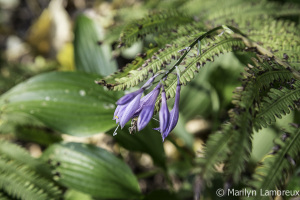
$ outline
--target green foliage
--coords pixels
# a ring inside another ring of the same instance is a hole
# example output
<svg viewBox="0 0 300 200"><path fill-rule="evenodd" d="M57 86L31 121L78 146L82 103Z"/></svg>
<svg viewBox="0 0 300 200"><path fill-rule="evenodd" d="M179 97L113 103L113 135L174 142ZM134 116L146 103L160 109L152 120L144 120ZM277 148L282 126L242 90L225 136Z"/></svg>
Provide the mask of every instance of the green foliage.
<svg viewBox="0 0 300 200"><path fill-rule="evenodd" d="M2 197L6 196L9 199L13 198L24 199L61 199L61 191L51 180L44 177L36 171L44 167L43 163L30 157L27 152L26 152L15 144L11 144L5 141L0 141L1 146L0 153L0 189L2 192Z"/></svg>
<svg viewBox="0 0 300 200"><path fill-rule="evenodd" d="M262 103L260 112L257 114L254 123L259 124L262 126L266 127L267 125L272 123L276 121L276 118L282 118L282 115L285 115L290 113L290 111L295 109L296 107L296 103L299 101L300 97L300 81L296 81L295 83L291 85L291 88L281 87L283 88L278 89L274 89L272 88L268 94L268 96L263 99L263 103Z"/></svg>
<svg viewBox="0 0 300 200"><path fill-rule="evenodd" d="M110 46L107 44L101 44L104 36L103 29L97 21L86 15L82 14L77 17L74 32L75 36L74 41L74 53L76 69L79 71L83 71L85 72L99 74L104 76L113 73L117 68L115 60L113 60Z"/></svg>
<svg viewBox="0 0 300 200"><path fill-rule="evenodd" d="M63 185L91 195L97 197L113 199L130 198L136 198L141 195L138 183L136 178L132 173L129 167L124 162L117 158L112 154L103 149L90 145L75 143L67 143L63 144L56 144L48 148L43 155L43 160L47 161L52 168L54 175L54 179Z"/></svg>
<svg viewBox="0 0 300 200"><path fill-rule="evenodd" d="M1 96L0 101L0 106L2 113L2 121L9 123L21 123L25 124L32 123L36 120L40 121L47 126L62 132L73 135L89 135L108 130L114 126L114 122L110 118L115 107L114 103L117 99L116 95L107 93L103 88L97 86L93 80L99 76L75 72L51 72L40 75L33 78L16 86ZM25 115L23 118L15 116ZM74 126L74 124L80 124L80 126Z"/></svg>
<svg viewBox="0 0 300 200"><path fill-rule="evenodd" d="M165 152L160 134L152 130L154 122L140 132L132 135L127 132L128 126L118 132L112 143L121 146L123 151L135 151L148 154L159 168L153 171L163 174L162 184L168 183L171 191L173 182L175 186L192 193L192 179L196 177L194 188L195 198L208 185L217 183L226 189L231 186L243 188L251 187L257 190L271 190L284 188L294 169L299 166L300 144L300 134L298 125L275 141L273 152L265 156L261 164L251 160L253 132L268 127L277 132L283 127L275 121L292 112L291 120L299 121L300 87L300 29L299 20L300 6L296 4L282 4L277 2L253 0L249 1L239 0L192 0L186 1L149 1L139 7L130 8L122 8L116 15L123 23L104 39L101 29L94 18L83 13L76 18L74 33L74 53L76 68L79 72L51 72L36 76L15 86L0 96L0 132L9 126L15 127L15 137L22 141L29 141L50 147L42 154L42 162L31 157L23 150L6 142L0 142L0 199L61 199L61 190L56 184L60 185L72 193L81 192L88 198L115 199L147 199L158 198L181 199L184 195L184 191L171 192L154 188L142 188L144 179L139 182L131 170L124 162L105 150L88 144L76 143L58 143L64 138L48 136L47 128L74 136L89 136L103 131L111 136L116 125L112 119L116 101L124 94L118 91L128 89L140 85L155 74L160 73L154 84L162 80L168 99L174 98L177 85L176 68L180 73L180 83L184 86L189 84L182 93L180 120L176 135L171 134L168 138L180 153L176 156L177 162L169 163L167 157L169 150L167 144ZM228 88L223 87L222 76L231 79L237 78L228 72L218 71L218 76L199 82L193 86L193 80L200 73L205 74L209 63L215 62L218 56L231 52L245 67L232 98L232 105L229 102ZM199 114L212 123L204 147L193 163L190 158L195 156L193 146L199 134L184 136L187 132L183 123ZM142 40L143 50L133 61L118 71L109 46L115 44L108 44L120 32L119 46L114 55ZM159 111L161 100L160 94L155 105L155 113ZM151 172L144 175L148 180L157 178ZM199 106L209 106L213 109L202 108L200 112ZM192 177L185 177L193 169ZM177 184L178 179L183 178L182 184ZM148 15L137 19L147 11ZM251 181L244 173L251 175ZM258 165L256 172L251 169ZM23 138L19 134L29 134ZM190 199L192 195L187 195L186 199ZM142 169L137 167L135 173Z"/></svg>
<svg viewBox="0 0 300 200"><path fill-rule="evenodd" d="M291 132L287 132L285 133L275 140L275 145L272 152L270 154L266 155L261 164L257 167L255 172L253 176L253 180L248 184L258 191L260 190L264 191L271 190L275 190L276 188L280 188L285 185L286 180L293 169L295 169L296 164L299 160L300 146L300 132L299 125L294 125ZM253 197L250 199L269 199L269 196L262 196L260 197Z"/></svg>
<svg viewBox="0 0 300 200"><path fill-rule="evenodd" d="M166 160L163 146L161 140L162 142L161 135L157 132L153 130L152 130L151 126L146 127L145 129L133 135L134 134L129 134L128 130L129 126L125 126L123 130L118 130L118 134L116 138L115 138L118 143L125 148L131 151L135 151L147 153L150 155L156 164L157 165L166 168ZM112 130L107 133L111 135L112 135L114 130ZM155 148L152 147L155 146Z"/></svg>
<svg viewBox="0 0 300 200"><path fill-rule="evenodd" d="M166 11L162 11L155 13L150 13L149 16L148 16L143 19L137 20L128 24L123 30L121 35L120 38L120 46L130 46L136 41L140 38L144 38L146 35L151 33L159 35L161 33L172 30L173 29L177 29L178 25L183 24L189 23L193 21L193 18L177 11L175 10L168 10Z"/></svg>

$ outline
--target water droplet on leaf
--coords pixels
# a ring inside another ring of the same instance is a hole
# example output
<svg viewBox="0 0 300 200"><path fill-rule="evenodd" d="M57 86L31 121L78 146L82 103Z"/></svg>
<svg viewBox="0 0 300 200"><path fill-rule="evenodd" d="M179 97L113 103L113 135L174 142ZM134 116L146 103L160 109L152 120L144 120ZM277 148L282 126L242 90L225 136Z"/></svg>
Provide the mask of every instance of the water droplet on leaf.
<svg viewBox="0 0 300 200"><path fill-rule="evenodd" d="M86 94L85 90L80 90L79 92L80 96L85 96Z"/></svg>

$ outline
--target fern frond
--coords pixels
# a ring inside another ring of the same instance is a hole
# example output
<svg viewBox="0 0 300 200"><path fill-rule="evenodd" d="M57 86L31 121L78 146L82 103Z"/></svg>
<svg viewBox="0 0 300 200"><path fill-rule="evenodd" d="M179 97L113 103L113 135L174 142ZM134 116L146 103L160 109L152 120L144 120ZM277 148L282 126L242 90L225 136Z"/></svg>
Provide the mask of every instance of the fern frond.
<svg viewBox="0 0 300 200"><path fill-rule="evenodd" d="M11 143L7 141L1 140L0 141L0 156L5 156L7 159L16 161L17 162L23 165L25 165L31 168L35 171L46 177L50 178L49 176L49 172L50 170L46 165L42 163L38 160L31 157L27 151L19 146Z"/></svg>
<svg viewBox="0 0 300 200"><path fill-rule="evenodd" d="M263 26L251 26L251 22L252 23L257 19L263 22L261 18L269 17L276 18L274 17L289 16L298 15L300 11L299 5L295 4L285 4L283 5L279 3L267 1L266 0L260 1L251 1L253 2L245 1L240 1L236 0L233 4L225 3L224 2L224 7L217 9L209 9L212 11L208 14L207 18L210 23L214 25L227 24L231 21L237 26L235 27L240 27L242 20L247 19L250 28L258 29ZM219 5L220 3L223 7L223 3L218 2Z"/></svg>
<svg viewBox="0 0 300 200"><path fill-rule="evenodd" d="M199 173L204 180L208 182L210 182L214 176L216 172L217 172L215 167L219 164L223 163L228 156L229 150L229 144L232 139L233 139L232 126L231 124L226 124L223 126L223 130L222 132L218 132L209 136L209 138L204 149L205 153L204 155L200 155L197 159L196 157L196 162L198 167L196 168L195 173Z"/></svg>
<svg viewBox="0 0 300 200"><path fill-rule="evenodd" d="M60 198L61 191L50 181L38 175L32 170L26 166L11 160L6 159L0 156L0 186L5 192L11 196L26 200L39 199L44 200L51 199L55 200Z"/></svg>
<svg viewBox="0 0 300 200"><path fill-rule="evenodd" d="M292 72L278 63L267 58L260 62L256 58L252 58L257 61L251 64L255 65L253 66L249 63L247 68L245 68L246 72L244 73L243 84L241 84L248 87L237 88L233 100L233 104L238 105L241 103L247 103L248 107L251 105L248 103L260 103L262 98L260 93L263 91L268 91L272 85L276 83L283 84L287 82L292 80L293 76ZM244 107L247 105L243 105ZM254 111L254 106L253 109Z"/></svg>
<svg viewBox="0 0 300 200"><path fill-rule="evenodd" d="M114 91L120 90L124 90L127 88L132 87L136 85L141 81L142 81L148 77L148 74L143 74L139 77L135 77L135 81L132 81L130 75L131 71L140 71L143 67L143 65L145 62L150 60L152 55L159 49L156 48L152 48L154 49L149 49L146 53L138 56L132 62L128 64L120 70L109 76L108 76L104 79L95 81L97 84L105 86L110 90L116 90ZM123 81L122 84L117 81ZM128 80L129 83L128 83L124 80Z"/></svg>
<svg viewBox="0 0 300 200"><path fill-rule="evenodd" d="M160 33L174 29L176 30L178 25L183 24L189 23L193 21L193 18L177 11L173 10L169 11L162 11L157 13L151 14L143 19L137 20L134 21L127 25L122 32L120 38L120 45L118 46L130 46L136 41L141 38L145 37L146 35L151 33L160 34Z"/></svg>
<svg viewBox="0 0 300 200"><path fill-rule="evenodd" d="M156 49L152 49L148 51L146 56L144 59L137 57L135 61L128 65L124 67L121 71L123 73L116 73L104 79L96 82L99 84L105 86L109 89L116 90L124 90L127 88L133 87L137 85L141 82L148 78L148 73L155 73L160 70L165 68L180 55L178 51L186 47L187 44L193 42L197 36L182 36L172 42L174 43L166 45L165 48L163 48L155 52Z"/></svg>
<svg viewBox="0 0 300 200"><path fill-rule="evenodd" d="M292 170L299 159L300 151L300 129L294 127L290 133L285 133L281 138L277 138L276 145L273 149L274 151L270 154L265 157L262 162L262 165L257 167L252 181L250 181L248 185L256 189L259 195L259 190L263 191L270 190L275 190L284 184L284 180ZM269 199L269 196L256 196L254 197L250 197L250 199Z"/></svg>
<svg viewBox="0 0 300 200"><path fill-rule="evenodd" d="M200 55L197 55L198 49L195 47L190 50L191 57L187 56L183 59L183 63L179 63L181 67L182 65L185 69L181 70L180 82L185 85L193 79L200 68L206 64L206 62L210 62L214 60L214 57L220 54L230 52L241 49L245 49L245 45L240 38L232 38L228 33L224 33L221 35L211 35L208 37L201 40L201 50ZM165 89L167 98L174 98L175 94L177 82L176 76L169 76L165 82L166 84ZM154 106L157 112L159 108L159 99Z"/></svg>
<svg viewBox="0 0 300 200"><path fill-rule="evenodd" d="M291 65L296 67L300 67L300 56L299 58L300 50L300 39L299 35L300 27L295 25L295 23L289 21L279 20L270 20L261 24L262 29L253 29L248 31L248 36L253 40L257 42L264 47L274 53L274 55L283 60L287 61Z"/></svg>
<svg viewBox="0 0 300 200"><path fill-rule="evenodd" d="M4 141L0 140L0 189L6 194L11 197L16 197L22 199L61 199L61 190L54 184L50 178L49 171L50 171L47 166L43 164L38 160L31 157L25 150L14 144Z"/></svg>
<svg viewBox="0 0 300 200"><path fill-rule="evenodd" d="M252 118L251 114L247 112L243 112L243 114L238 116L239 120L233 123L234 130L230 130L232 133L232 139L229 144L229 153L228 157L225 162L224 171L226 180L230 182L238 183L241 177L241 173L245 170L246 165L250 159L250 154L252 150L252 127L251 122Z"/></svg>
<svg viewBox="0 0 300 200"><path fill-rule="evenodd" d="M254 121L254 125L256 129L260 129L262 127L266 127L272 123L276 121L276 118L281 118L283 114L284 115L288 114L291 110L295 109L297 105L300 100L300 81L295 81L295 82L291 87L290 89L284 87L281 89L271 89L269 93L268 92L268 97L266 97L262 100L265 102L262 103L260 111L258 112Z"/></svg>
<svg viewBox="0 0 300 200"><path fill-rule="evenodd" d="M159 47L160 46L164 46L167 44L177 44L176 40L181 38L184 37L188 37L193 38L193 37L201 34L201 30L203 32L202 35L205 32L206 28L202 21L198 22L194 22L186 24L180 25L178 28L168 32L164 32L158 35L155 39L155 40Z"/></svg>

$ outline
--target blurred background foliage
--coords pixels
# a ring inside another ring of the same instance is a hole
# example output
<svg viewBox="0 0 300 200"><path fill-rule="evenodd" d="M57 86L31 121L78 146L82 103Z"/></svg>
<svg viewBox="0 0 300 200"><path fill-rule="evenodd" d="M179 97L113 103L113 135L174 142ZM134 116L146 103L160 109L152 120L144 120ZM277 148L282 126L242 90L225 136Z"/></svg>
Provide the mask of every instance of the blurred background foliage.
<svg viewBox="0 0 300 200"><path fill-rule="evenodd" d="M244 66L242 53L231 53L218 57L215 62L207 64L192 82L182 89L180 105L180 116L179 123L166 142L162 143L160 134L151 129L158 126L158 122L154 121L144 131L129 136L128 126L118 132L118 136L112 137L115 125L112 119L116 100L122 96L125 92L113 92L95 84L94 80L104 77L121 68L134 59L138 53L144 52L146 47L153 45L153 39L148 37L142 42L136 42L132 47L120 50L116 48L121 29L130 21L141 18L159 5L162 10L169 7L170 1L157 1L119 0L110 1L74 0L0 0L0 94L4 94L0 97L0 199L65 199L69 200L114 199L135 199L139 198L150 199L193 199L193 159L202 148L209 134L217 130L224 121L228 120L227 111L234 106L231 102L234 89L240 85L239 78ZM273 125L254 134L251 161L253 165L274 147L272 140L280 133L279 128L289 129L287 124L300 119L299 112L292 112ZM205 193L207 199L215 199L215 188L208 188ZM300 185L299 168L293 179L295 185ZM170 2L173 7L182 5L183 1L178 0ZM217 177L214 185L222 186L222 180ZM26 190L30 188L38 195L27 194ZM15 188L7 181L13 181Z"/></svg>

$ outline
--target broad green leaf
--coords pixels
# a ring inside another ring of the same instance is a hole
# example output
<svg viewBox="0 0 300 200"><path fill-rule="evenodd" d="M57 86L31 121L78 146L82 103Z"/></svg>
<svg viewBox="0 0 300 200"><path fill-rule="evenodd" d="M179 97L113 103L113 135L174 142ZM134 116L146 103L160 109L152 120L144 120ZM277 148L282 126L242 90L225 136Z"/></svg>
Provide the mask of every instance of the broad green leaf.
<svg viewBox="0 0 300 200"><path fill-rule="evenodd" d="M106 131L116 126L112 119L115 106L114 104L118 98L119 93L115 92L105 91L103 87L96 85L93 81L99 76L77 72L51 72L45 74L39 75L28 80L16 86L0 97L0 107L2 120L11 121L17 120L21 116L31 117L37 119L49 127L67 134L81 136L86 136Z"/></svg>
<svg viewBox="0 0 300 200"><path fill-rule="evenodd" d="M116 132L118 133L114 138L120 145L127 149L132 151L136 151L146 153L150 155L155 163L156 164L164 168L166 167L165 159L165 154L163 146L162 138L159 132L153 130L152 128L154 128L153 123L149 123L146 128L141 131L134 134L130 134L128 130L128 126L125 126L122 130L120 129ZM108 134L112 135L114 129L110 131L109 130Z"/></svg>
<svg viewBox="0 0 300 200"><path fill-rule="evenodd" d="M65 186L91 195L96 197L114 199L132 199L140 197L141 193L139 188L138 181L128 166L124 162L105 150L91 145L76 143L65 143L63 144L57 144L53 145L45 151L42 158L50 164L53 169L53 173L56 174L55 179L61 184Z"/></svg>
<svg viewBox="0 0 300 200"><path fill-rule="evenodd" d="M111 74L116 71L117 67L116 61L112 60L111 47L107 44L101 42L104 36L103 30L100 24L96 20L89 17L86 15L82 14L77 17L75 24L75 28L74 32L75 36L74 41L74 49L75 63L76 69L80 71L84 71L90 73L96 73L102 75L107 75Z"/></svg>

